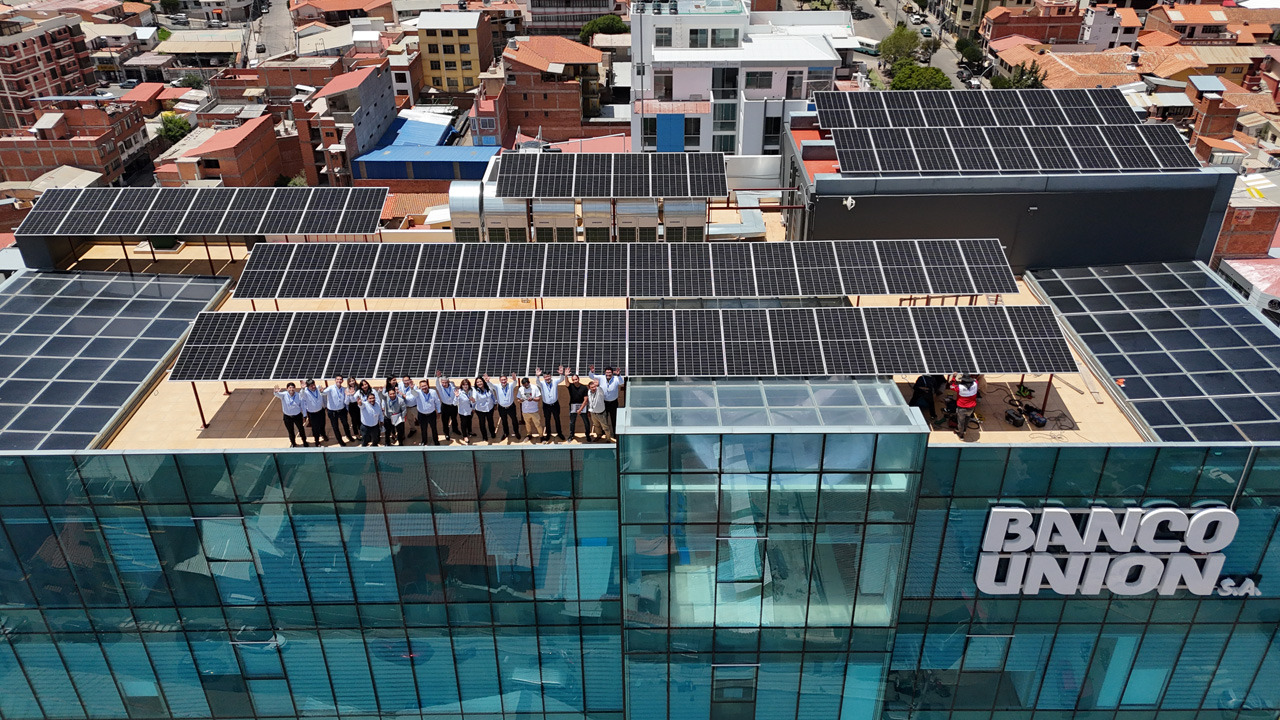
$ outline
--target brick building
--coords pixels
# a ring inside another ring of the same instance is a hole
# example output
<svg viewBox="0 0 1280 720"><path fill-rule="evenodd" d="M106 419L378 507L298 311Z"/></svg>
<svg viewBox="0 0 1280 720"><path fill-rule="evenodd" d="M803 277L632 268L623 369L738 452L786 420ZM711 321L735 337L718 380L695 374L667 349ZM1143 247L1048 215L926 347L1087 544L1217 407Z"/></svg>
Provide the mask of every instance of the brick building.
<svg viewBox="0 0 1280 720"><path fill-rule="evenodd" d="M89 48L76 16L59 16L39 21L0 19L0 127L15 128L28 126L35 122L37 115L32 99L39 97L78 95L97 86Z"/></svg>
<svg viewBox="0 0 1280 720"><path fill-rule="evenodd" d="M373 17L382 19L388 24L394 24L395 18L391 0L293 0L289 5L290 14L294 24L298 26L317 21L324 22L332 27L349 23L352 18Z"/></svg>
<svg viewBox="0 0 1280 720"><path fill-rule="evenodd" d="M6 181L31 181L59 166L70 166L103 173L103 184L116 183L131 162L145 155L149 146L142 110L136 104L88 98L82 100L37 101L36 112L40 115L30 127L8 130L0 139L0 173Z"/></svg>
<svg viewBox="0 0 1280 720"><path fill-rule="evenodd" d="M527 135L538 135L551 142L617 132L617 127L591 127L588 120L600 113L600 63L604 55L598 50L555 35L514 39L504 51L498 64L482 75L483 89L480 98L471 110L474 142L480 145L510 145L517 129Z"/></svg>
<svg viewBox="0 0 1280 720"><path fill-rule="evenodd" d="M979 30L983 45L988 45L993 41L1013 35L1020 35L1044 43L1076 43L1080 36L1083 17L1074 0L1036 0L1031 8L996 7L987 12L983 17Z"/></svg>
<svg viewBox="0 0 1280 720"><path fill-rule="evenodd" d="M396 116L397 106L389 62L375 67L368 67L339 75L306 100L297 100L292 103L292 112L297 130L297 139L303 171L309 185L351 186L351 160L373 148L389 129Z"/></svg>
<svg viewBox="0 0 1280 720"><path fill-rule="evenodd" d="M288 154L283 153L271 116L265 115L237 127L218 131L197 147L156 168L156 177L162 186L173 187L199 180L220 179L223 186L236 187L271 186L280 176L292 176L300 170L296 161L297 153L291 153L295 161L290 165Z"/></svg>
<svg viewBox="0 0 1280 720"><path fill-rule="evenodd" d="M256 68L227 68L210 79L207 85L211 95L220 103L259 102L266 104L270 112L282 120L290 111L293 98L323 87L346 71L346 63L342 57L322 56L308 57L286 56L263 62Z"/></svg>

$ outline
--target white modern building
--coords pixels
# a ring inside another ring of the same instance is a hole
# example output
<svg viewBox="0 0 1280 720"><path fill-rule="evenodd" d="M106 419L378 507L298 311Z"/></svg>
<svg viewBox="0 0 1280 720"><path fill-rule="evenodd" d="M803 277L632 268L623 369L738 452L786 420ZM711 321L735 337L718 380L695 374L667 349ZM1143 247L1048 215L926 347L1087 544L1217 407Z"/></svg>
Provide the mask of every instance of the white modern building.
<svg viewBox="0 0 1280 720"><path fill-rule="evenodd" d="M831 89L839 71L850 66L853 28L849 12L753 12L740 0L672 0L668 2L633 2L631 6L632 70L632 105L631 133L634 150L719 152L754 155L779 153L781 132L787 113L805 109L814 91Z"/></svg>

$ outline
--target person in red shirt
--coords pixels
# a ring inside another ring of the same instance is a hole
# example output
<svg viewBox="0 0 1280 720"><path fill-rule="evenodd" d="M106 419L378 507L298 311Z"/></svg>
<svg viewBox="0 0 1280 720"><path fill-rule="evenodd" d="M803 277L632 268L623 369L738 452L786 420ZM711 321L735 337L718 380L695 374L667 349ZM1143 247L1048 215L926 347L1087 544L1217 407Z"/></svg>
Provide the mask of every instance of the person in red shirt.
<svg viewBox="0 0 1280 720"><path fill-rule="evenodd" d="M977 403L978 385L971 374L965 373L958 380L953 376L950 383L950 388L957 393L956 409L957 419L957 425L956 432L959 437L963 438Z"/></svg>

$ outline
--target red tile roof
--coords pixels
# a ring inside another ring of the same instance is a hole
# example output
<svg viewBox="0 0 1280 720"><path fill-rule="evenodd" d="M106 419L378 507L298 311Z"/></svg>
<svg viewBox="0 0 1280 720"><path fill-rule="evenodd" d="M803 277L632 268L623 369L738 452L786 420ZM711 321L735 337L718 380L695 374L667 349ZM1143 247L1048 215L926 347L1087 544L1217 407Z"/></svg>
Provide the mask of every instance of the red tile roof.
<svg viewBox="0 0 1280 720"><path fill-rule="evenodd" d="M1160 13L1169 23L1196 25L1200 24L1215 25L1225 25L1228 19L1221 4L1176 4L1171 6L1157 6L1150 9L1150 14ZM1179 14L1182 19L1175 19Z"/></svg>
<svg viewBox="0 0 1280 720"><path fill-rule="evenodd" d="M121 101L132 102L144 102L157 99L162 93L166 86L162 83L141 83L121 97Z"/></svg>
<svg viewBox="0 0 1280 720"><path fill-rule="evenodd" d="M548 71L550 64L595 64L601 62L603 56L602 52L565 38L547 35L548 36L534 36L527 39L517 41L517 48L507 48L503 54L504 58L544 71Z"/></svg>
<svg viewBox="0 0 1280 720"><path fill-rule="evenodd" d="M359 10L367 12L382 6L389 5L391 0L294 0L289 7L290 11L295 11L305 6L315 7L320 13L351 11Z"/></svg>
<svg viewBox="0 0 1280 720"><path fill-rule="evenodd" d="M367 67L362 69L341 74L332 79L317 92L316 98L320 98L354 89L375 71L376 67Z"/></svg>
<svg viewBox="0 0 1280 720"><path fill-rule="evenodd" d="M175 88L166 86L159 92L157 96L159 100L178 100L187 93L191 92L192 88L182 87Z"/></svg>
<svg viewBox="0 0 1280 720"><path fill-rule="evenodd" d="M1180 38L1161 31L1149 31L1138 34L1138 45L1145 47L1167 47L1179 44Z"/></svg>
<svg viewBox="0 0 1280 720"><path fill-rule="evenodd" d="M1133 8L1127 7L1115 9L1116 16L1120 18L1120 23L1121 27L1136 27L1141 28L1143 24L1137 13Z"/></svg>
<svg viewBox="0 0 1280 720"><path fill-rule="evenodd" d="M235 128L219 131L199 146L184 153L185 157L201 156L210 153L233 149L251 134L265 123L273 123L273 118L269 115L264 115Z"/></svg>
<svg viewBox="0 0 1280 720"><path fill-rule="evenodd" d="M411 215L417 215L426 214L428 208L448 204L448 193L390 193L387 197L380 217L384 220Z"/></svg>

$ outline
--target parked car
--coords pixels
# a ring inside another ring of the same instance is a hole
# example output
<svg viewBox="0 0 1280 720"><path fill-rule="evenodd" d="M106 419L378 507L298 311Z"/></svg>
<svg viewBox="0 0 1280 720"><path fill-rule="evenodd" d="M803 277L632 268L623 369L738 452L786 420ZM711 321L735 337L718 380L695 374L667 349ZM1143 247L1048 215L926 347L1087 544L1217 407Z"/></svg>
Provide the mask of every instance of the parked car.
<svg viewBox="0 0 1280 720"><path fill-rule="evenodd" d="M980 80L976 77L971 77L965 82L965 86L969 89L983 89Z"/></svg>
<svg viewBox="0 0 1280 720"><path fill-rule="evenodd" d="M920 25L926 23L926 18L921 14L913 14L910 18L911 23L914 25Z"/></svg>
<svg viewBox="0 0 1280 720"><path fill-rule="evenodd" d="M259 54L267 54L267 48L264 43L258 43L256 46L256 52Z"/></svg>
<svg viewBox="0 0 1280 720"><path fill-rule="evenodd" d="M962 83L967 81L973 77L972 72L968 68L964 67L959 67L957 71L957 77Z"/></svg>
<svg viewBox="0 0 1280 720"><path fill-rule="evenodd" d="M223 21L215 19L207 20L206 26L209 28L223 28L227 26Z"/></svg>
<svg viewBox="0 0 1280 720"><path fill-rule="evenodd" d="M179 13L170 15L170 22L175 25L181 25L185 26L190 25L189 17L184 13Z"/></svg>
<svg viewBox="0 0 1280 720"><path fill-rule="evenodd" d="M135 79L128 79L121 83L120 86L123 89L131 89L135 88L139 85L139 81Z"/></svg>
<svg viewBox="0 0 1280 720"><path fill-rule="evenodd" d="M931 28L927 26L920 29L920 35L924 38L929 38L933 36Z"/></svg>

